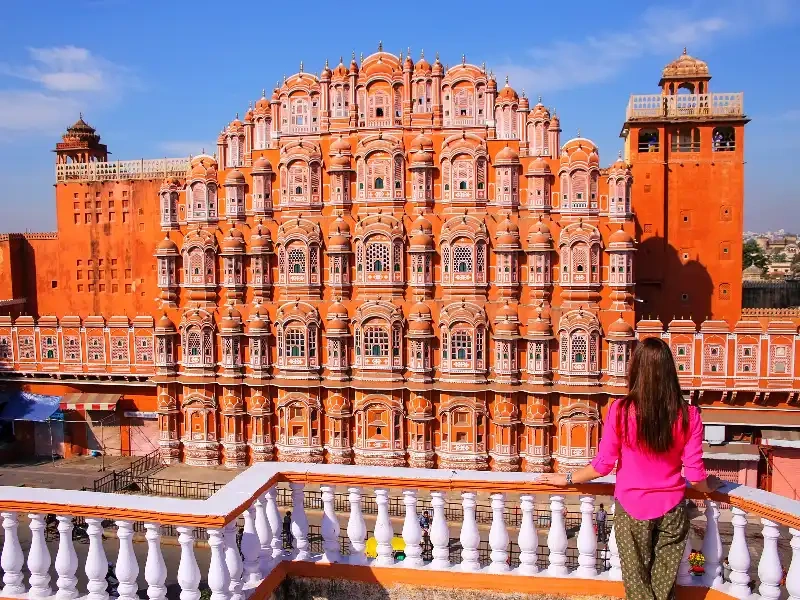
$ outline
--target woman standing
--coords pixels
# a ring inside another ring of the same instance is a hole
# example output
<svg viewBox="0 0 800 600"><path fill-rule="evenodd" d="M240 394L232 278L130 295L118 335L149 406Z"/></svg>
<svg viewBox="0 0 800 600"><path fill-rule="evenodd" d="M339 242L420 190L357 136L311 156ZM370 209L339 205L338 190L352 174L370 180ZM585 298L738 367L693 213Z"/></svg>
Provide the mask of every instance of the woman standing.
<svg viewBox="0 0 800 600"><path fill-rule="evenodd" d="M624 586L627 600L667 600L671 597L689 532L689 519L684 500L687 480L694 489L706 494L718 488L721 483L717 478L707 476L702 459L703 426L699 409L686 403L683 399L672 354L666 343L657 338L647 338L637 346L630 364L628 395L609 407L597 457L587 466L573 473L542 475L537 482L558 486L584 483L609 474L616 464L615 507L615 533L620 555Z"/></svg>

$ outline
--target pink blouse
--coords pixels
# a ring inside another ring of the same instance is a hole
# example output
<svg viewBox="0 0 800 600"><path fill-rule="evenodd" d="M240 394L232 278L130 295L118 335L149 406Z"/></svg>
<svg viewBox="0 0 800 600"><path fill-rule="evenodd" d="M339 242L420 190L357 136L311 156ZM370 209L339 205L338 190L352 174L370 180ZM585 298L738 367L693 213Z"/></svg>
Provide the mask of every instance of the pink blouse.
<svg viewBox="0 0 800 600"><path fill-rule="evenodd" d="M602 475L608 475L617 464L615 498L633 518L640 520L654 519L662 516L679 504L685 495L687 479L692 482L705 480L706 473L702 457L703 425L699 409L695 406L688 406L688 432L684 432L681 420L676 421L673 433L674 445L664 454L656 454L648 451L641 445L636 443L636 417L632 409L628 413L627 439L623 440L618 425L618 411L621 403L616 401L611 404L606 419L597 457L592 461L593 468Z"/></svg>

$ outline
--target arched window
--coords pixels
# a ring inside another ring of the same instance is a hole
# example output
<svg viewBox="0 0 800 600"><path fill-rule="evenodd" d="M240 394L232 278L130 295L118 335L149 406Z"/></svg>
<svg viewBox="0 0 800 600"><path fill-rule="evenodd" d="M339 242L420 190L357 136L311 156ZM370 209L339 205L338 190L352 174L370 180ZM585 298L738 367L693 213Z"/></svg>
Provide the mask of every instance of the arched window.
<svg viewBox="0 0 800 600"><path fill-rule="evenodd" d="M366 356L379 357L389 357L389 334L385 327L377 326L369 326L364 328L364 353Z"/></svg>
<svg viewBox="0 0 800 600"><path fill-rule="evenodd" d="M381 272L390 270L390 245L388 241L370 241L366 241L366 268L367 272Z"/></svg>
<svg viewBox="0 0 800 600"><path fill-rule="evenodd" d="M638 152L655 152L659 151L659 134L658 130L652 129L643 129L639 131L638 142Z"/></svg>
<svg viewBox="0 0 800 600"><path fill-rule="evenodd" d="M474 105L475 103L473 90L462 86L454 91L452 104L453 108L453 124L472 124L474 117Z"/></svg>
<svg viewBox="0 0 800 600"><path fill-rule="evenodd" d="M473 257L474 247L471 245L457 245L453 247L453 262L455 271L461 273L471 273L473 269Z"/></svg>
<svg viewBox="0 0 800 600"><path fill-rule="evenodd" d="M715 152L735 151L735 131L733 127L727 126L721 126L714 129L712 134L713 150Z"/></svg>
<svg viewBox="0 0 800 600"><path fill-rule="evenodd" d="M673 131L672 136L672 152L700 152L700 128L684 126Z"/></svg>
<svg viewBox="0 0 800 600"><path fill-rule="evenodd" d="M310 131L309 102L307 98L291 99L291 106L290 121L291 127L290 132L295 133L302 133Z"/></svg>
<svg viewBox="0 0 800 600"><path fill-rule="evenodd" d="M289 272L295 274L304 274L306 271L306 260L305 249L299 246L290 247L288 254Z"/></svg>
<svg viewBox="0 0 800 600"><path fill-rule="evenodd" d="M304 327L300 326L291 326L286 328L285 336L286 342L286 354L290 357L306 357L306 332Z"/></svg>
<svg viewBox="0 0 800 600"><path fill-rule="evenodd" d="M461 155L454 160L452 166L452 178L455 189L462 191L474 190L475 168L473 159L469 156ZM465 194L456 192L455 198L465 197Z"/></svg>
<svg viewBox="0 0 800 600"><path fill-rule="evenodd" d="M376 177L374 181L374 188L380 190L384 189L384 183L383 178L379 177Z"/></svg>
<svg viewBox="0 0 800 600"><path fill-rule="evenodd" d="M292 203L301 203L305 204L309 202L310 198L309 193L309 169L308 165L300 161L294 161L289 167L288 171L289 187L290 191L289 200Z"/></svg>
<svg viewBox="0 0 800 600"><path fill-rule="evenodd" d="M451 333L451 355L453 360L466 361L472 361L472 351L473 347L472 332L470 329L462 328L456 328Z"/></svg>

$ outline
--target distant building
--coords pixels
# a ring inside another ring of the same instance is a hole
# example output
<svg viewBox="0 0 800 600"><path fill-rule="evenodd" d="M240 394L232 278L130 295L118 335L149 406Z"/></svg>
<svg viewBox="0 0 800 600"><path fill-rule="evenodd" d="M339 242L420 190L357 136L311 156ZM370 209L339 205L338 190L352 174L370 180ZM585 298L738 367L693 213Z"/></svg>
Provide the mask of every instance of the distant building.
<svg viewBox="0 0 800 600"><path fill-rule="evenodd" d="M752 265L743 270L742 277L744 281L749 281L764 280L764 270L755 265Z"/></svg>

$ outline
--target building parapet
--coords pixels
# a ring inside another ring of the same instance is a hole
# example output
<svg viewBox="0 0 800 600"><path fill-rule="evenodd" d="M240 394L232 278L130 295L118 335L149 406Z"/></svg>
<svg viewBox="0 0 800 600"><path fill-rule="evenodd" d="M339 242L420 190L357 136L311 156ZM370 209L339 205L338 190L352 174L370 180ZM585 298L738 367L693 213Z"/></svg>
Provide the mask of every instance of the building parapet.
<svg viewBox="0 0 800 600"><path fill-rule="evenodd" d="M777 316L800 317L800 308L742 308L742 316L768 317Z"/></svg>
<svg viewBox="0 0 800 600"><path fill-rule="evenodd" d="M613 494L613 478L560 490L538 484L531 474L506 473L478 474L460 471L282 463L259 463L246 470L205 501L60 490L0 487L0 507L3 517L4 596L49 597L53 592L49 571L53 560L46 544L48 513L57 515L58 557L73 556L73 560L55 560L57 594L75 596L78 567L88 575L87 590L106 589L107 561L114 561L120 596L136 595L138 573L144 570L149 589L164 589L166 579L178 580L184 597L199 597L202 574L197 563L196 528L207 528L210 560L207 582L213 597L230 598L232 593L256 599L268 598L288 575L363 581L364 575L386 588L416 580L426 588L491 589L502 592L528 588L563 594L623 596L620 560L613 527L607 547L598 554L598 536L594 530L596 497ZM691 576L688 544L678 575L678 598L699 595L713 588L718 598L777 598L800 585L800 553L795 551L784 583L777 545L787 525L793 548L800 547L800 502L738 484L728 484L707 498L689 490L689 497L705 501L704 575ZM577 545L577 569L568 567L569 546L565 517L565 497L579 495L581 516ZM282 539L282 519L277 502L279 483L291 487L293 548L287 550ZM163 558L161 533L174 526L182 549L177 573L169 573ZM478 528L475 509L477 493L491 492L491 530ZM455 535L445 510L447 492L460 492L464 508ZM720 502L732 505L733 538L724 545L719 532ZM368 531L365 518L363 488L374 488L377 513L373 534ZM88 553L74 553L73 517L85 518ZM418 522L419 504L429 496L434 510L429 535L424 536ZM148 544L146 563L141 565L133 547L134 532L145 530ZM120 549L115 556L107 556L103 538L113 533L103 525L113 519ZM750 589L751 554L747 544L755 544L760 584L757 595ZM306 489L320 488L321 512L307 513ZM762 538L747 539L748 517L761 517ZM403 529L390 519L390 509L402 497ZM521 525L510 532L507 517L520 504ZM32 544L20 545L20 521L29 523ZM239 552L226 552L237 543L237 520L240 516L245 519ZM347 506L336 505L336 488L348 487ZM376 558L366 556L366 540L373 535L377 542ZM545 510L537 511L537 493L550 495ZM725 582L722 565L726 557L735 577ZM394 550L395 538L402 540L404 559L398 560ZM338 513L349 513L348 527L343 532ZM320 531L321 540L309 536L312 529ZM492 550L489 556L479 551L484 544ZM31 571L26 582L23 564ZM514 541L519 552L509 552Z"/></svg>
<svg viewBox="0 0 800 600"><path fill-rule="evenodd" d="M13 232L15 233L4 233L0 234L0 242L8 241L17 239L38 240L58 240L58 232L29 232L19 233Z"/></svg>
<svg viewBox="0 0 800 600"><path fill-rule="evenodd" d="M172 176L185 177L190 167L190 158L166 158L162 159L148 159L106 162L70 163L56 165L56 183L88 181L112 181L146 179L161 179Z"/></svg>
<svg viewBox="0 0 800 600"><path fill-rule="evenodd" d="M672 95L656 94L645 94L631 95L627 106L626 117L628 121L644 119L673 119L706 117L711 118L741 118L745 116L743 105L743 93L679 94Z"/></svg>

